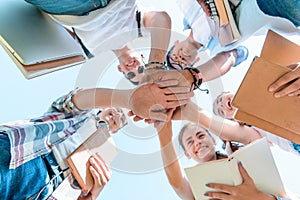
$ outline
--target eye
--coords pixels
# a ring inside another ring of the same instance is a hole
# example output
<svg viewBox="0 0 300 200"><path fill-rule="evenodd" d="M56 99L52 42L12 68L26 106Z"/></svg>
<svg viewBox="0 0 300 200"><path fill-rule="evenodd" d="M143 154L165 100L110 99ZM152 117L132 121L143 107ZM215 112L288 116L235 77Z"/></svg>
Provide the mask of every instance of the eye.
<svg viewBox="0 0 300 200"><path fill-rule="evenodd" d="M193 144L193 140L189 140L188 142L187 140L187 145L188 147L192 145Z"/></svg>
<svg viewBox="0 0 300 200"><path fill-rule="evenodd" d="M197 133L197 138L200 139L204 137L204 134L200 132Z"/></svg>
<svg viewBox="0 0 300 200"><path fill-rule="evenodd" d="M224 113L223 109L222 111L221 109L220 112L221 116L225 116Z"/></svg>

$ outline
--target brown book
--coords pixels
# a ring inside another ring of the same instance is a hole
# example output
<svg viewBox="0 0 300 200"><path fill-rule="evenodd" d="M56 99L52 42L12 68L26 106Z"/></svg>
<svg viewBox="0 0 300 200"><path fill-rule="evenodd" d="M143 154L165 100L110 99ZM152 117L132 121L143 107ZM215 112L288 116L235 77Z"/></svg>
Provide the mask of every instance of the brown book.
<svg viewBox="0 0 300 200"><path fill-rule="evenodd" d="M86 57L80 45L63 26L55 22L51 18L36 7L24 1L12 0L2 2L0 9L0 44L22 73L28 79L59 70L85 62Z"/></svg>
<svg viewBox="0 0 300 200"><path fill-rule="evenodd" d="M109 165L113 160L118 152L112 139L109 134L107 127L103 126L98 128L96 132L95 132L89 137L76 149L65 159L74 176L77 181L82 189L89 191L92 187L94 183L92 175L89 169L90 164L89 161L89 157L99 152L104 161Z"/></svg>
<svg viewBox="0 0 300 200"><path fill-rule="evenodd" d="M215 0L214 3L215 1L215 6L216 6L219 18L220 24L220 26L226 26L229 22L228 15L227 17L227 12L225 7L224 2L223 0Z"/></svg>
<svg viewBox="0 0 300 200"><path fill-rule="evenodd" d="M225 46L235 42L241 38L240 32L239 31L231 9L229 0L214 0L214 2L209 4L211 7L211 5L215 6L210 8L212 9L216 8L217 12L217 17L213 12L213 19L215 22L219 27L218 36L221 46ZM211 24L211 22L208 23Z"/></svg>
<svg viewBox="0 0 300 200"><path fill-rule="evenodd" d="M257 127L297 143L300 143L300 99L296 97L289 97L275 98L273 93L268 92L268 87L281 76L290 71L291 70L284 66L300 61L300 47L272 31L269 31L266 38L261 55L261 58L256 57L247 72L232 102L233 106L237 107L238 109L235 115L235 119Z"/></svg>

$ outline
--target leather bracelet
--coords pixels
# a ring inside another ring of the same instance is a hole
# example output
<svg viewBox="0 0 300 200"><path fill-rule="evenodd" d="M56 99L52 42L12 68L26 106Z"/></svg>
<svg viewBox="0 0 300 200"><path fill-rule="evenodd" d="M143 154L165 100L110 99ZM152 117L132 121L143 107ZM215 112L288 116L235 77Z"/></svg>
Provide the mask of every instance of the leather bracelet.
<svg viewBox="0 0 300 200"><path fill-rule="evenodd" d="M165 63L157 62L150 62L146 64L145 63L145 68L146 70L150 69L154 69L165 70L168 68L165 66Z"/></svg>
<svg viewBox="0 0 300 200"><path fill-rule="evenodd" d="M191 91L196 89L200 89L200 85L202 84L203 77L202 79L202 74L199 69L195 68L187 67L183 70L188 70L191 74L193 77L193 81L191 85Z"/></svg>

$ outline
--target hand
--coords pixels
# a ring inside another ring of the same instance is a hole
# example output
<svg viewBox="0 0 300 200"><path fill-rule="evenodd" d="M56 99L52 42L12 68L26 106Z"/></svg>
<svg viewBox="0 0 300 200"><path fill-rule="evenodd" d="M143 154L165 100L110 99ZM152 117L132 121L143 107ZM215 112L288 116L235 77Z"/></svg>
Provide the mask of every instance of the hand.
<svg viewBox="0 0 300 200"><path fill-rule="evenodd" d="M146 70L145 74L141 81L141 83L145 83L161 81L172 80L177 80L178 82L177 86L179 86L191 88L191 86L193 82L193 77L189 71L187 70Z"/></svg>
<svg viewBox="0 0 300 200"><path fill-rule="evenodd" d="M249 175L243 166L239 163L239 170L243 179L243 183L237 186L232 186L224 184L210 183L208 184L210 188L211 188L218 191L211 191L204 193L209 197L213 198L211 199L228 200L258 200L256 199L263 200L275 200L275 197L272 196L261 192L257 189L252 178Z"/></svg>
<svg viewBox="0 0 300 200"><path fill-rule="evenodd" d="M177 80L165 80L163 81L159 81L147 83L140 86L135 89L132 93L129 101L129 105L132 112L136 115L141 118L157 120L162 121L166 121L167 119L166 111L165 110L178 107L179 106L184 105L189 102L190 98L195 94L191 92L189 87L185 87L177 86L178 82Z"/></svg>
<svg viewBox="0 0 300 200"><path fill-rule="evenodd" d="M212 14L212 13L209 6L206 4L206 0L197 0L198 4L199 3L203 10L206 14L209 18Z"/></svg>
<svg viewBox="0 0 300 200"><path fill-rule="evenodd" d="M172 119L175 120L184 120L195 121L195 120L197 117L197 112L199 109L199 107L194 103L190 101L189 103L180 107L177 107L173 114Z"/></svg>
<svg viewBox="0 0 300 200"><path fill-rule="evenodd" d="M94 184L91 190L87 193L87 191L82 191L82 194L78 199L82 200L85 199L91 200L90 199L94 200L97 199L97 198L104 187L107 184L111 177L111 173L112 173L106 164L101 157L99 153L94 154L96 155L91 156L89 160L90 164L90 165L89 169L92 175L94 182Z"/></svg>
<svg viewBox="0 0 300 200"><path fill-rule="evenodd" d="M297 64L294 64L287 67L292 69L292 70L281 77L277 80L269 87L269 91L271 92L275 92L274 96L277 98L279 98L287 95L290 96L296 96L300 98L300 63Z"/></svg>

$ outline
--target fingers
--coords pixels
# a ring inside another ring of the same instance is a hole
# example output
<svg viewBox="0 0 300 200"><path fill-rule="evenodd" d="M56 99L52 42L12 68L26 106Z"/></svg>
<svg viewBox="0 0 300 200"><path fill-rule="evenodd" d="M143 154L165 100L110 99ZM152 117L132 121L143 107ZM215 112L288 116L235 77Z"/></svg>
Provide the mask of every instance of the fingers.
<svg viewBox="0 0 300 200"><path fill-rule="evenodd" d="M90 165L90 170L94 180L94 187L100 188L106 185L110 179L111 177L111 172L110 170L99 154L98 153L95 155L91 156L89 162L90 160L91 167Z"/></svg>
<svg viewBox="0 0 300 200"><path fill-rule="evenodd" d="M174 87L170 87L166 88L163 89L164 94L183 94L194 93L190 91L190 87L178 86Z"/></svg>
<svg viewBox="0 0 300 200"><path fill-rule="evenodd" d="M290 85L282 89L278 92L275 93L275 97L280 97L285 96L292 93L296 91L300 88L300 79L299 81L300 74L300 70L299 66L294 69L294 70L287 73L281 77L270 86L269 89L270 92L274 92L276 91L285 85L289 83L291 83ZM295 82L292 82L293 81Z"/></svg>
<svg viewBox="0 0 300 200"><path fill-rule="evenodd" d="M253 182L252 178L250 176L244 167L243 167L241 162L239 162L238 165L240 173L243 179L243 182L249 182L249 181Z"/></svg>
<svg viewBox="0 0 300 200"><path fill-rule="evenodd" d="M298 80L294 82L288 86L280 90L280 91L275 93L274 96L277 98L282 97L287 95L290 96L295 96L299 94L300 84L300 79L298 79Z"/></svg>
<svg viewBox="0 0 300 200"><path fill-rule="evenodd" d="M190 99L187 99L183 100L175 101L167 102L166 105L166 109L169 109L174 108L188 104L190 101Z"/></svg>
<svg viewBox="0 0 300 200"><path fill-rule="evenodd" d="M191 93L185 94L174 94L165 96L165 100L168 101L175 101L184 100L188 100L195 95L194 94L192 91Z"/></svg>
<svg viewBox="0 0 300 200"><path fill-rule="evenodd" d="M208 185L207 183L207 186L216 190L216 191L228 194L231 194L233 189L234 189L235 186L226 185L226 184L213 183L209 183ZM209 193L208 191L207 193Z"/></svg>
<svg viewBox="0 0 300 200"><path fill-rule="evenodd" d="M171 79L167 80L163 80L155 81L155 82L160 88L169 87L175 86L178 85L179 81L178 83L178 80L174 79Z"/></svg>
<svg viewBox="0 0 300 200"><path fill-rule="evenodd" d="M217 200L221 200L219 199L225 200L230 199L230 195L226 193L220 192L207 192L203 195L210 197L209 199L212 200L216 199Z"/></svg>
<svg viewBox="0 0 300 200"><path fill-rule="evenodd" d="M168 117L166 113L162 111L159 111L151 110L149 114L149 115L152 120L157 121L166 122Z"/></svg>

